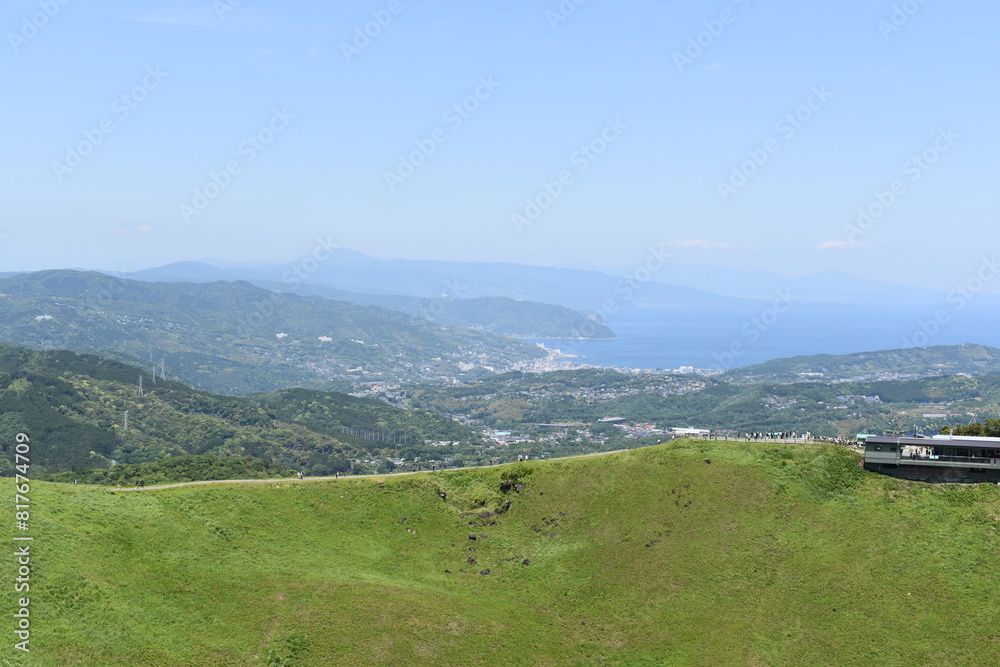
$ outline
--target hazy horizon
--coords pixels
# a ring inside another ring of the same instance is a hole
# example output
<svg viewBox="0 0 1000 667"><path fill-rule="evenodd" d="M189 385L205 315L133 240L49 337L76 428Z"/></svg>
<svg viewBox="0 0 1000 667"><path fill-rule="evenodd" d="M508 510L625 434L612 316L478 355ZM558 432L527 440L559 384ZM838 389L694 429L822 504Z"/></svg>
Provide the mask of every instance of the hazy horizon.
<svg viewBox="0 0 1000 667"><path fill-rule="evenodd" d="M294 264L301 260L302 256L266 260L258 258L223 259L218 257L201 257L132 267L127 270L104 266L47 266L36 268L4 267L5 272L31 273L41 271L63 270L106 273L129 280L131 274L178 264L203 264L225 268L229 265L236 267L279 266ZM791 280L829 274L839 274L894 286L919 288L923 286L891 279L865 279L837 268L825 268L813 271L790 273L763 268L742 269L711 264L707 262L672 261L672 266L681 267L719 268L767 274ZM513 264L531 267L576 270L596 272L618 277L633 267L621 266L602 266L592 263L538 264L500 260L471 260L463 263L501 264ZM388 261L460 261L456 260L443 260L433 257L422 257L414 258L394 256L379 257L361 253L373 259ZM654 274L652 280L666 284L671 284L669 277ZM984 289L983 293L1000 293L1000 284L996 290ZM351 251L349 247L339 249Z"/></svg>
<svg viewBox="0 0 1000 667"><path fill-rule="evenodd" d="M8 47L2 64L11 101L2 113L12 131L0 170L6 213L0 226L3 269L20 270L76 266L128 272L203 257L284 262L309 254L319 237L376 257L635 268L657 247L674 261L800 276L836 269L861 278L947 291L983 271L1000 209L989 186L1000 135L994 121L997 44L990 31L1000 7L981 1L953 4L850 1L829 6L730 0L672 6L571 1L472 6L453 1L430 5L399 0L317 6L269 2L152 2L37 3L18 0L0 10ZM1000 286L985 280L983 292L999 292Z"/></svg>

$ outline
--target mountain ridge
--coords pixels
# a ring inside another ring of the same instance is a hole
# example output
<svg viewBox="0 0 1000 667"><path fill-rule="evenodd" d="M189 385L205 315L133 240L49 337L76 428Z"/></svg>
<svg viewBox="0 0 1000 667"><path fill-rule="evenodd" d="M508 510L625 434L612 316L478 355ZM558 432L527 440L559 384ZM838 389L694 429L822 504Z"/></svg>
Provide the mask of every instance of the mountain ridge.
<svg viewBox="0 0 1000 667"><path fill-rule="evenodd" d="M685 286L668 286L650 279L643 269L617 278L597 271L571 270L503 262L450 262L430 260L381 260L343 249L335 249L306 276L296 276L296 264L274 264L263 277L260 268L214 268L233 279L244 279L281 281L283 277L295 283L306 282L353 292L435 298L445 295L451 298L499 297L559 305L570 308L601 312L609 299L619 307L649 305L746 305L756 301L719 295ZM206 271L202 268L179 266L175 263L134 272L130 275L139 280L162 280L183 277L188 270Z"/></svg>
<svg viewBox="0 0 1000 667"><path fill-rule="evenodd" d="M888 375L899 376L892 379L908 379L958 374L980 375L1000 372L1000 348L970 343L959 345L943 345L870 351L838 355L804 355L780 358L727 371L721 376L724 380L735 383L764 382L788 383L814 380L826 382L847 381L866 381L886 379Z"/></svg>
<svg viewBox="0 0 1000 667"><path fill-rule="evenodd" d="M277 294L245 282L183 283L153 283L116 278L102 273L53 270L0 278L0 341L37 348L99 352L145 366L168 359L172 373L201 387L229 393L246 393L296 385L323 388L346 388L358 380L488 371L544 357L546 353L523 341L458 327L445 327L376 306L364 306L312 296Z"/></svg>

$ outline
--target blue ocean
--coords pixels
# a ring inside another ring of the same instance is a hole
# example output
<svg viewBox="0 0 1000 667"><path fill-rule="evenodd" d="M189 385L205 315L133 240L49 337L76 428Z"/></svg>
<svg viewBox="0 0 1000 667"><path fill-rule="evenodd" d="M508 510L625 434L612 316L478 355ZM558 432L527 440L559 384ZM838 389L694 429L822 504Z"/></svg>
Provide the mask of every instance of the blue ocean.
<svg viewBox="0 0 1000 667"><path fill-rule="evenodd" d="M779 314L766 308L692 307L633 308L621 311L608 319L608 324L620 338L612 340L534 339L549 348L559 348L563 353L577 355L575 362L599 366L651 369L675 369L681 366L721 370L763 362L774 358L818 354L840 354L929 345L973 343L1000 347L1000 321L992 304L980 303L958 310L950 309L948 304L877 306L796 305Z"/></svg>

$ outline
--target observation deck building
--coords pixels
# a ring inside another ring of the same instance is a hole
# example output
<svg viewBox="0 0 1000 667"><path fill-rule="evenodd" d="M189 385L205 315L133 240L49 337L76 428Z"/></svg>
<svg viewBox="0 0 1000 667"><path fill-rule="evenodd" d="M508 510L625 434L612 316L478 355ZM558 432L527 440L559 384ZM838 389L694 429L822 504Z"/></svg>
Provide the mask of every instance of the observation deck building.
<svg viewBox="0 0 1000 667"><path fill-rule="evenodd" d="M864 469L904 479L931 482L957 482L961 483L1000 482L1000 438L989 437L940 435L931 437L908 437L888 435L867 437L865 443Z"/></svg>

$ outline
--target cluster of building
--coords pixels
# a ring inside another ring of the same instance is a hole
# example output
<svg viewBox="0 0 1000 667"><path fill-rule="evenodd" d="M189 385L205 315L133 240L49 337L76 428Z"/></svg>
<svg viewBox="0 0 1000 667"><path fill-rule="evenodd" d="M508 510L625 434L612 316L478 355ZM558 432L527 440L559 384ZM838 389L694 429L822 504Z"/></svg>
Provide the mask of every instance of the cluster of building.
<svg viewBox="0 0 1000 667"><path fill-rule="evenodd" d="M880 396L876 395L871 396L855 395L839 395L835 398L849 404L860 403L873 404L882 403Z"/></svg>

